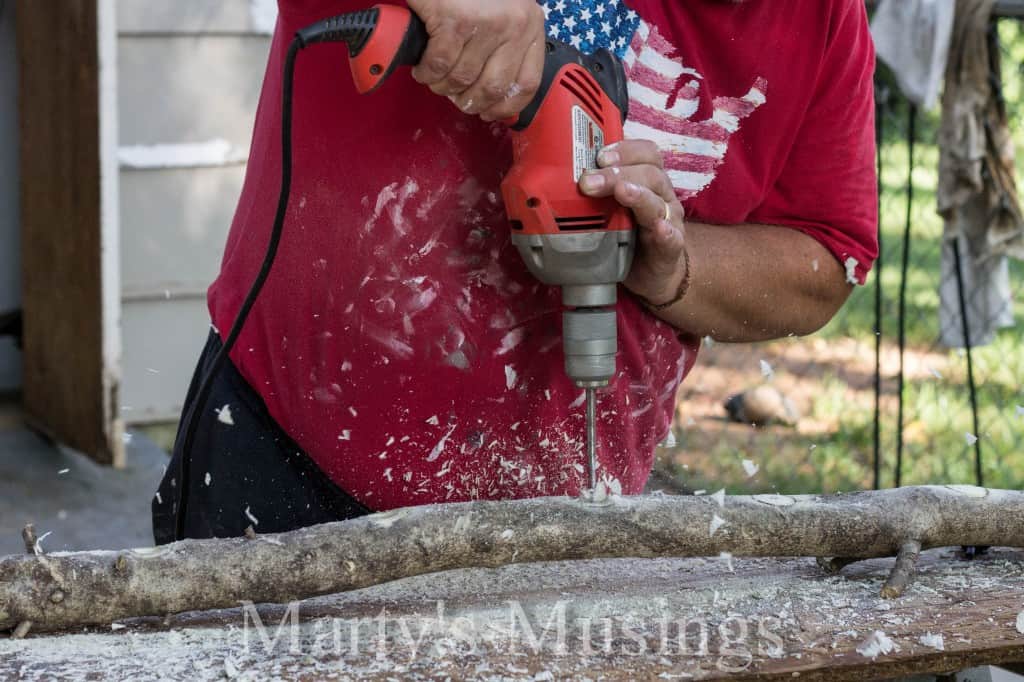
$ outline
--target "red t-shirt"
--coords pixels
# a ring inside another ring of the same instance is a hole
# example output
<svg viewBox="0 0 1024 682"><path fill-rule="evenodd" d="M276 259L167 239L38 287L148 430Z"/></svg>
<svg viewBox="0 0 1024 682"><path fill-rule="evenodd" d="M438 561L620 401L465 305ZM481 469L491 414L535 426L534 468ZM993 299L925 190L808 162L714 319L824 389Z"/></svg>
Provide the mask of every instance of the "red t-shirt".
<svg viewBox="0 0 1024 682"><path fill-rule="evenodd" d="M558 291L534 281L512 245L498 187L512 154L505 128L468 117L400 71L371 96L355 94L342 45L316 45L299 54L295 83L294 183L277 264L231 356L277 421L335 482L367 506L378 510L429 502L576 493L586 484L582 394L563 374ZM609 45L625 58L632 98L627 137L653 138L666 153L666 165L691 220L728 224L757 223L789 226L818 238L842 263L850 259L862 281L876 254L872 84L873 54L862 0L811 0L727 2L712 0L547 0L548 32L587 51ZM668 434L678 385L695 361L700 341L677 332L640 308L626 291L620 293L618 375L598 399L600 474L627 494L643 490L656 444ZM279 188L282 66L294 31L324 16L365 8L366 0L283 0L257 117L246 181L227 244L221 274L208 293L213 324L226 333L260 265L273 220Z"/></svg>

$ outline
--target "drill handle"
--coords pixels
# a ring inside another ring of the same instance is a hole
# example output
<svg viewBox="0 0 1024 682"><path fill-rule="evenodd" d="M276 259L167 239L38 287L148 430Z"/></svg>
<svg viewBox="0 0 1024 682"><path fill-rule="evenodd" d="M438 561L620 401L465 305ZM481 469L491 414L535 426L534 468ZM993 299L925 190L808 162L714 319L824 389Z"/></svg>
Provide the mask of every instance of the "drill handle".
<svg viewBox="0 0 1024 682"><path fill-rule="evenodd" d="M362 95L375 90L400 66L416 66L425 52L429 37L425 26L421 19L405 7L382 4L369 9L331 17L315 23L297 32L296 37L304 47L310 44L322 42L342 42L348 45L352 74L357 89Z"/></svg>
<svg viewBox="0 0 1024 682"><path fill-rule="evenodd" d="M371 8L324 19L299 31L296 36L303 46L319 42L344 42L349 46L350 63L356 88L362 95L375 90L400 66L415 66L420 62L429 41L429 35L422 20L406 7L381 3ZM608 50L602 49L591 55L585 55L569 45L549 38L546 42L546 55L541 85L532 102L516 118L505 122L516 130L524 130L531 124L563 68L569 64L577 64L588 70L620 112L624 123L627 114L629 101L625 74L620 60Z"/></svg>

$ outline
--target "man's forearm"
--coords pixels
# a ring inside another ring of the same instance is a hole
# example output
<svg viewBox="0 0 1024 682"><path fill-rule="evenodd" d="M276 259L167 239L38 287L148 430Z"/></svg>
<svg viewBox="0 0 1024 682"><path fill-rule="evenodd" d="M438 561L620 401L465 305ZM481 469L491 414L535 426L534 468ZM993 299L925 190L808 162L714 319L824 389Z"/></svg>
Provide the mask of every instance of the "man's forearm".
<svg viewBox="0 0 1024 682"><path fill-rule="evenodd" d="M847 298L852 288L846 280L844 269L824 246L810 236L790 228L759 225L722 226L688 222L686 229L686 242L690 260L689 289L680 302L655 314L682 331L726 342L750 342L812 333L826 324Z"/></svg>

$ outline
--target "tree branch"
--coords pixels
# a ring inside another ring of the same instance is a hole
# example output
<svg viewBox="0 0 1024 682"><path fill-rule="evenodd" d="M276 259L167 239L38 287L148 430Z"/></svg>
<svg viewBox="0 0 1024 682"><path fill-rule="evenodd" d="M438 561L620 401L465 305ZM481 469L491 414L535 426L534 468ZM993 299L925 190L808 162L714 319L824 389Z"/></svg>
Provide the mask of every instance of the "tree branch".
<svg viewBox="0 0 1024 682"><path fill-rule="evenodd" d="M40 554L40 548L33 524L26 524L22 531L22 536L26 552L31 555Z"/></svg>
<svg viewBox="0 0 1024 682"><path fill-rule="evenodd" d="M826 573L830 575L835 575L840 573L843 568L861 560L854 558L834 557L830 558L824 557L817 557L817 565Z"/></svg>
<svg viewBox="0 0 1024 682"><path fill-rule="evenodd" d="M881 596L888 598L896 598L902 595L907 586L913 578L921 549L921 543L915 540L909 540L898 551L896 562L881 591Z"/></svg>
<svg viewBox="0 0 1024 682"><path fill-rule="evenodd" d="M260 603L279 603L362 588L405 577L460 568L495 567L515 563L631 557L756 556L788 556L869 558L904 554L887 587L896 592L910 580L915 552L941 546L978 545L1024 547L1024 492L957 486L926 486L828 496L727 496L721 506L716 498L683 496L612 497L601 504L566 498L448 504L410 508L279 534L224 540L186 541L152 549L7 557L0 560L0 632L29 620L37 631L106 624L125 618L234 607L244 600Z"/></svg>

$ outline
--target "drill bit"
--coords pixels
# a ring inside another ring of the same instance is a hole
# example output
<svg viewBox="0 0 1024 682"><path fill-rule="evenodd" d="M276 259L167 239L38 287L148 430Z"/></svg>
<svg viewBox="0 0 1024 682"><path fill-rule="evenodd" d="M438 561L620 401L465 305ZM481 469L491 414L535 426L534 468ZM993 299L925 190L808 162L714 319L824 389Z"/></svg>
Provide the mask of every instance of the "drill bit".
<svg viewBox="0 0 1024 682"><path fill-rule="evenodd" d="M596 389L592 387L585 388L586 396L586 444L589 461L589 472L590 486L591 490L595 490L597 483L596 433Z"/></svg>
<svg viewBox="0 0 1024 682"><path fill-rule="evenodd" d="M617 349L617 313L610 305L614 304L616 292L613 285L609 285L610 292L595 286L563 287L563 303L570 307L563 312L563 342L566 374L578 388L584 389L586 402L585 433L590 489L596 490L598 475L596 420L596 390L609 386L616 370L615 360ZM583 303L591 304L596 300L608 301L608 306L579 305Z"/></svg>

